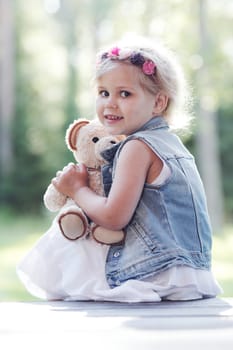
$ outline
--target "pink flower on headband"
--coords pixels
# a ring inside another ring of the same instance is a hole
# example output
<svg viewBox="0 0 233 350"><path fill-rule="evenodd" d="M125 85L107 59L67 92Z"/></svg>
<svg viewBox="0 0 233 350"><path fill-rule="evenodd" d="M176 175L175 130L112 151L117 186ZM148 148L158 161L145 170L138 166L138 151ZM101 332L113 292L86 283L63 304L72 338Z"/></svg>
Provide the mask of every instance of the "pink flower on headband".
<svg viewBox="0 0 233 350"><path fill-rule="evenodd" d="M155 71L156 66L154 62L150 60L146 60L143 64L142 67L142 72L143 70L144 74L149 75L153 75Z"/></svg>
<svg viewBox="0 0 233 350"><path fill-rule="evenodd" d="M113 47L109 52L109 54L108 52L109 57L113 58L116 57L116 59L119 55L120 49L117 47Z"/></svg>

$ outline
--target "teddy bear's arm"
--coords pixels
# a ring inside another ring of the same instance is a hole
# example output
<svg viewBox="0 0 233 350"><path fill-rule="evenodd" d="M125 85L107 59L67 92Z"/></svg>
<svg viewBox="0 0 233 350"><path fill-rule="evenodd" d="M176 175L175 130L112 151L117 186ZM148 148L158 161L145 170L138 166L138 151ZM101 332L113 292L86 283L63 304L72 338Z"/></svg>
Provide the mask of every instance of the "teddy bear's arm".
<svg viewBox="0 0 233 350"><path fill-rule="evenodd" d="M48 209L53 212L57 211L63 207L63 205L65 205L67 198L66 196L61 193L55 188L53 184L50 184L47 189L44 195L44 203L47 209Z"/></svg>

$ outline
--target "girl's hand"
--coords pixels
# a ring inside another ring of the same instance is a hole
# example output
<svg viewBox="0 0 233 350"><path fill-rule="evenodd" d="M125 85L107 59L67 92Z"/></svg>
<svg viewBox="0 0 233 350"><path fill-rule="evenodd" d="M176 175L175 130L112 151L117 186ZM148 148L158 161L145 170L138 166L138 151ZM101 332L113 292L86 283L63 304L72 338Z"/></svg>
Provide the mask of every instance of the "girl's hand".
<svg viewBox="0 0 233 350"><path fill-rule="evenodd" d="M75 196L79 190L80 189L88 186L88 173L86 168L84 164L76 165L70 162L70 164L64 167L62 171L57 172L56 177L51 181L53 185L57 188L58 191L69 197L74 199Z"/></svg>

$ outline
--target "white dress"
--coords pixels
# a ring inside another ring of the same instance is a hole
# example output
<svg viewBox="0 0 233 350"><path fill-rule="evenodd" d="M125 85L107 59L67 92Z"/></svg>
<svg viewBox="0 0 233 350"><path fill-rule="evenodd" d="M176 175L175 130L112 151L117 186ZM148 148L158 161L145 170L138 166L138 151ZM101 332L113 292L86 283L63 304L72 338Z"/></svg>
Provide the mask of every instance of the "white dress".
<svg viewBox="0 0 233 350"><path fill-rule="evenodd" d="M142 281L134 280L129 280L121 285L111 289L106 281L105 272L105 263L108 252L109 246L97 243L92 237L84 238L74 241L69 241L61 234L56 220L54 220L50 228L31 249L17 266L17 274L28 291L33 295L39 298L47 300L60 300L71 301L97 300L127 302L157 302L163 300L191 300L203 298L214 297L222 292L220 287L214 278L211 271L195 269L185 266L176 266L166 270L148 279ZM163 170L156 180L156 184L161 184L169 175L169 168L164 165Z"/></svg>

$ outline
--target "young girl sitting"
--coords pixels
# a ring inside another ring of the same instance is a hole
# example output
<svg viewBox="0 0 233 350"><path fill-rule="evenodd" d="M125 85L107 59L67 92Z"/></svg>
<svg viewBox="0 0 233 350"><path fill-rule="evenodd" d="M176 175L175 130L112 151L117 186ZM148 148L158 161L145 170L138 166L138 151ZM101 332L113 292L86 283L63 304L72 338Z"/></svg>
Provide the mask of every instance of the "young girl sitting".
<svg viewBox="0 0 233 350"><path fill-rule="evenodd" d="M110 48L98 55L95 78L97 90L96 109L99 120L113 135L123 134L127 136L114 150L108 164L103 170L103 182L106 189L106 197L97 196L88 186L88 176L85 166L68 165L52 182L59 191L74 199L93 222L110 230L125 230L125 241L109 247L95 242L92 238L80 239L74 242L68 241L60 234L55 222L50 229L31 250L19 265L18 272L29 291L40 298L70 300L108 300L133 302L137 301L190 300L216 296L221 290L211 273L211 231L203 186L193 157L170 128L180 116L184 96L182 71L170 53L157 45L139 43L135 45L121 45Z"/></svg>

